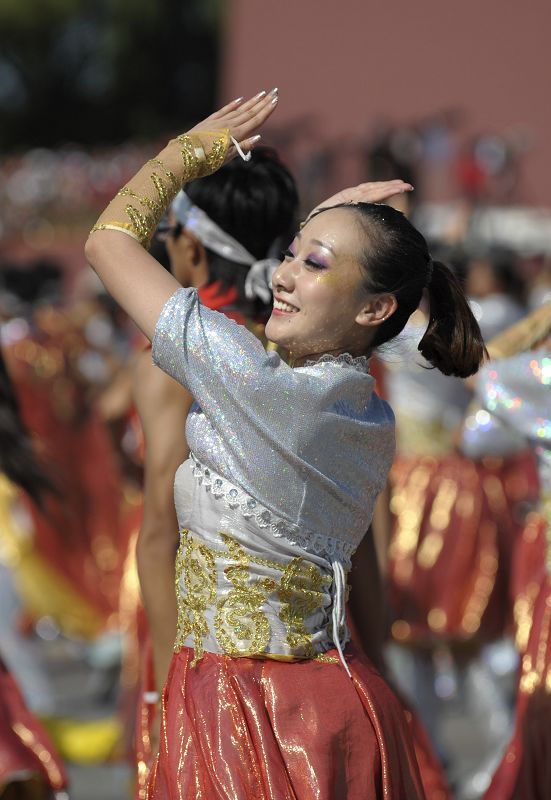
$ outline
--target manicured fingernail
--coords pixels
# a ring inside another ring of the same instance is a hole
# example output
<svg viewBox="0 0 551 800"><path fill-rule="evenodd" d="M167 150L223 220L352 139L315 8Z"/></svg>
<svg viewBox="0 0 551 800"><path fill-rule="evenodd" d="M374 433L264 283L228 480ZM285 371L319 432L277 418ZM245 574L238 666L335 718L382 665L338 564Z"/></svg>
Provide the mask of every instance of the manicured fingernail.
<svg viewBox="0 0 551 800"><path fill-rule="evenodd" d="M252 137L251 136L250 143L252 144L256 143L261 139L261 135L259 134Z"/></svg>
<svg viewBox="0 0 551 800"><path fill-rule="evenodd" d="M278 100L279 99L277 95L275 95L272 100L271 103L273 105L277 104Z"/></svg>
<svg viewBox="0 0 551 800"><path fill-rule="evenodd" d="M243 102L244 98L243 96L237 98L232 101L233 104L237 104Z"/></svg>
<svg viewBox="0 0 551 800"><path fill-rule="evenodd" d="M278 87L274 87L270 92L270 95L277 95L278 93Z"/></svg>
<svg viewBox="0 0 551 800"><path fill-rule="evenodd" d="M257 94L257 95L252 99L257 100L265 96L267 91L263 90Z"/></svg>

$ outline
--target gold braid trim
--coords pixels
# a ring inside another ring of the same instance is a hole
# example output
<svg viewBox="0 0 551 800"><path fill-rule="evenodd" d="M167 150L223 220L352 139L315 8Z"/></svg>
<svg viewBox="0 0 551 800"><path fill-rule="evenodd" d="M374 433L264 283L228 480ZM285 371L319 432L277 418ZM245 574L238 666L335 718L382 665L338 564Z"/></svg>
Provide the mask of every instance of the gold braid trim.
<svg viewBox="0 0 551 800"><path fill-rule="evenodd" d="M531 313L526 317L493 338L488 345L488 351L491 359L497 359L504 358L533 349L547 337L551 334L551 301Z"/></svg>
<svg viewBox="0 0 551 800"><path fill-rule="evenodd" d="M183 134L172 140L158 156L148 161L127 185L120 190L99 218L92 231L113 229L126 234L138 240L142 246L147 247L162 217L185 182L211 174L220 168L224 162L230 141L229 130L211 132L205 131Z"/></svg>

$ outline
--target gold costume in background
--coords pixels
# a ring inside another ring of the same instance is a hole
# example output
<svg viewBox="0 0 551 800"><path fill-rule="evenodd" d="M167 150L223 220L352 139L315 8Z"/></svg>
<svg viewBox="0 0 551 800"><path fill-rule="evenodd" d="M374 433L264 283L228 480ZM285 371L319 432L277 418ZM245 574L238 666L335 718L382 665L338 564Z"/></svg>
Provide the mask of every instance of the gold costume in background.
<svg viewBox="0 0 551 800"><path fill-rule="evenodd" d="M488 345L488 351L492 360L504 358L533 349L551 333L551 302L549 302L534 311L526 317L493 338Z"/></svg>

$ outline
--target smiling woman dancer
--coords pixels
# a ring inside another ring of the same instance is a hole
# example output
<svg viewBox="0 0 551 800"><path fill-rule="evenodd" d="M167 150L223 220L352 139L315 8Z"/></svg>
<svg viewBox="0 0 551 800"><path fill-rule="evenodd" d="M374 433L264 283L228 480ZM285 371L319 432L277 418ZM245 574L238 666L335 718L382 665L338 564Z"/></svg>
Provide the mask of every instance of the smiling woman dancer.
<svg viewBox="0 0 551 800"><path fill-rule="evenodd" d="M268 117L277 103L276 92L233 102L172 142L122 189L100 217L86 246L87 257L109 290L152 341L154 362L189 389L199 405L187 420L187 436L193 455L176 474L175 495L182 538L178 556L179 632L164 696L161 749L147 789L150 800L230 800L360 800L421 798L423 794L403 712L387 686L365 658L350 648L345 623L346 575L352 554L368 529L375 498L385 483L394 453L394 421L389 407L375 395L367 361L373 347L397 335L429 285L432 318L420 346L425 357L443 371L466 376L477 370L484 353L478 327L453 276L442 264L432 263L423 238L400 213L388 207L360 201L381 200L411 188L401 182L361 186L338 195L312 213L274 274L275 307L266 329L267 336L288 352L289 364L225 316L200 305L194 289L184 289L143 250L164 210L184 181L212 172L235 152L232 139L246 151L256 143L251 135Z"/></svg>

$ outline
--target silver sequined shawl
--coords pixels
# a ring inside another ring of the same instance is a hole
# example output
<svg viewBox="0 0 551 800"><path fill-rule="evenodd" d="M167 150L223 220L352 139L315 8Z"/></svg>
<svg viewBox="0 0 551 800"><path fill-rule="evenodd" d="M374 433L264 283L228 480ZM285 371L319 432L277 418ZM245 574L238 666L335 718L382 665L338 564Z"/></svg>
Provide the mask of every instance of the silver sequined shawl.
<svg viewBox="0 0 551 800"><path fill-rule="evenodd" d="M225 316L200 304L196 290L180 289L166 302L158 321L153 342L153 362L190 390L198 404L189 416L186 430L188 443L202 470L215 472L221 497L232 498L271 528L274 534L346 565L371 522L375 499L384 486L395 453L394 418L389 406L374 393L374 380L367 372L365 359L327 358L300 368L290 368L275 352L267 352L255 336Z"/></svg>

